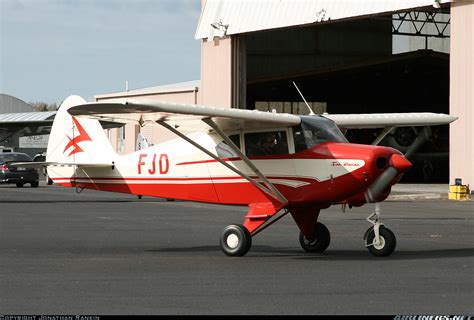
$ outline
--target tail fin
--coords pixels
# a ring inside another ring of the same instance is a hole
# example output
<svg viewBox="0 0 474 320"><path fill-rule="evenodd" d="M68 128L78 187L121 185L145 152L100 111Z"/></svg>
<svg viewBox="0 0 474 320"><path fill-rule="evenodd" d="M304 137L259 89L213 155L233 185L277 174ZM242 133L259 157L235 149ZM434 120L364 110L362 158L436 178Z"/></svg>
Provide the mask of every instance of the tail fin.
<svg viewBox="0 0 474 320"><path fill-rule="evenodd" d="M87 103L82 97L76 96L69 96L61 105L55 117L49 139L46 157L46 162L71 163L84 163L88 164L101 163L111 163L114 159L116 155L100 123L96 120L73 117L66 111L73 106Z"/></svg>

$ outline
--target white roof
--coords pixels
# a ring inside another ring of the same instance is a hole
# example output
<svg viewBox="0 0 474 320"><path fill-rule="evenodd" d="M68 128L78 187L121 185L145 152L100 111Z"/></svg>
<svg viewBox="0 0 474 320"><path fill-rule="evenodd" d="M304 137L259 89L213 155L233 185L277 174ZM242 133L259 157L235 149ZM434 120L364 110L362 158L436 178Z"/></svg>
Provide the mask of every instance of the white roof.
<svg viewBox="0 0 474 320"><path fill-rule="evenodd" d="M28 112L33 112L37 111L34 107L24 101L10 95L0 93L0 114L5 113Z"/></svg>
<svg viewBox="0 0 474 320"><path fill-rule="evenodd" d="M10 113L0 114L0 123L7 123L28 122L33 122L40 121L53 120L56 113L56 111L49 111L45 112L30 112Z"/></svg>
<svg viewBox="0 0 474 320"><path fill-rule="evenodd" d="M207 0L202 11L195 37L196 39L209 38L223 35L223 28L215 29L210 25L220 23L228 26L225 34L230 35L255 31L294 26L304 25L322 22L393 12L434 5L436 0ZM452 0L440 0L439 3L448 3Z"/></svg>
<svg viewBox="0 0 474 320"><path fill-rule="evenodd" d="M193 81L189 81L170 84L156 86L138 89L120 92L115 93L95 95L94 98L99 99L121 97L127 97L143 95L147 95L161 93L180 92L187 91L191 91L198 90L200 84L200 80L195 80Z"/></svg>

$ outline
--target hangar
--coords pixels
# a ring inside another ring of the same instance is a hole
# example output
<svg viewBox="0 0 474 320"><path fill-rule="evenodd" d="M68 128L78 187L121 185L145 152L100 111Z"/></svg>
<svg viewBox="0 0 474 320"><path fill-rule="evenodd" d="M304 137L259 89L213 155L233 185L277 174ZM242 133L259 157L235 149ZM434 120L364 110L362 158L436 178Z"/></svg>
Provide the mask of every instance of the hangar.
<svg viewBox="0 0 474 320"><path fill-rule="evenodd" d="M0 94L0 146L10 148L16 151L26 153L32 157L37 154L46 151L50 130L56 111L39 112L31 105L15 97L5 94Z"/></svg>
<svg viewBox="0 0 474 320"><path fill-rule="evenodd" d="M339 113L391 112L436 112L449 113L460 118L448 127L433 128L428 141L413 160L416 169L405 178L405 182L449 183L460 177L465 184L474 184L473 111L474 66L472 61L474 46L474 0L447 1L441 0L390 0L377 2L365 0L331 1L327 0L295 1L284 0L246 1L202 0L202 9L195 37L201 41L201 80L94 96L97 101L123 97L143 98L224 107L269 110L303 113L307 111L298 92L293 85L293 80L318 112ZM133 151L136 136L140 131L154 144L171 137L160 128L130 126L109 132L118 152ZM402 150L412 143L419 132L409 128L390 133L382 143ZM368 143L376 133L367 130L363 132L347 132L350 141Z"/></svg>

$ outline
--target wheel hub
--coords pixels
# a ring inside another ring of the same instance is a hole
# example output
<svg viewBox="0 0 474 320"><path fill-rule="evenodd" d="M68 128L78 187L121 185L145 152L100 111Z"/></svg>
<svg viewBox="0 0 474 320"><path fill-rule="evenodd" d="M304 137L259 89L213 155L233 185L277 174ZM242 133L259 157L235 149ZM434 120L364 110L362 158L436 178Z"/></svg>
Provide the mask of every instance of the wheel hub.
<svg viewBox="0 0 474 320"><path fill-rule="evenodd" d="M316 244L317 243L317 239L316 237L313 241L307 240L309 239L304 238L304 242L308 245L311 245L312 246Z"/></svg>
<svg viewBox="0 0 474 320"><path fill-rule="evenodd" d="M384 237L380 236L379 237L380 240L378 244L375 237L372 243L374 248L378 250L380 250L384 248L385 246L385 241Z"/></svg>
<svg viewBox="0 0 474 320"><path fill-rule="evenodd" d="M236 248L238 246L239 242L238 236L235 234L231 234L227 237L226 242L228 247L232 249Z"/></svg>

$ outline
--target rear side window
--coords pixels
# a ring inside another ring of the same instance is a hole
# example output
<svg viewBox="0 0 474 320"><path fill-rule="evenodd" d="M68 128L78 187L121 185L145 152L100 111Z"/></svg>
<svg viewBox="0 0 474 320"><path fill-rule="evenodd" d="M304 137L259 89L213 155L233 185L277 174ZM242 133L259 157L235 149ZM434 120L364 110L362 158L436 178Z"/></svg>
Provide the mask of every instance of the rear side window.
<svg viewBox="0 0 474 320"><path fill-rule="evenodd" d="M224 141L222 141L216 145L216 151L219 158L227 158L238 157L238 154ZM240 136L239 134L229 135L230 140L240 149L241 148L240 143Z"/></svg>
<svg viewBox="0 0 474 320"><path fill-rule="evenodd" d="M6 154L0 154L0 164L8 163L13 162L27 162L32 161L30 157L28 155L24 154L18 154L8 153Z"/></svg>
<svg viewBox="0 0 474 320"><path fill-rule="evenodd" d="M249 156L279 155L285 154L289 154L286 131L272 131L268 132L246 133L244 137L245 141L246 155Z"/></svg>

